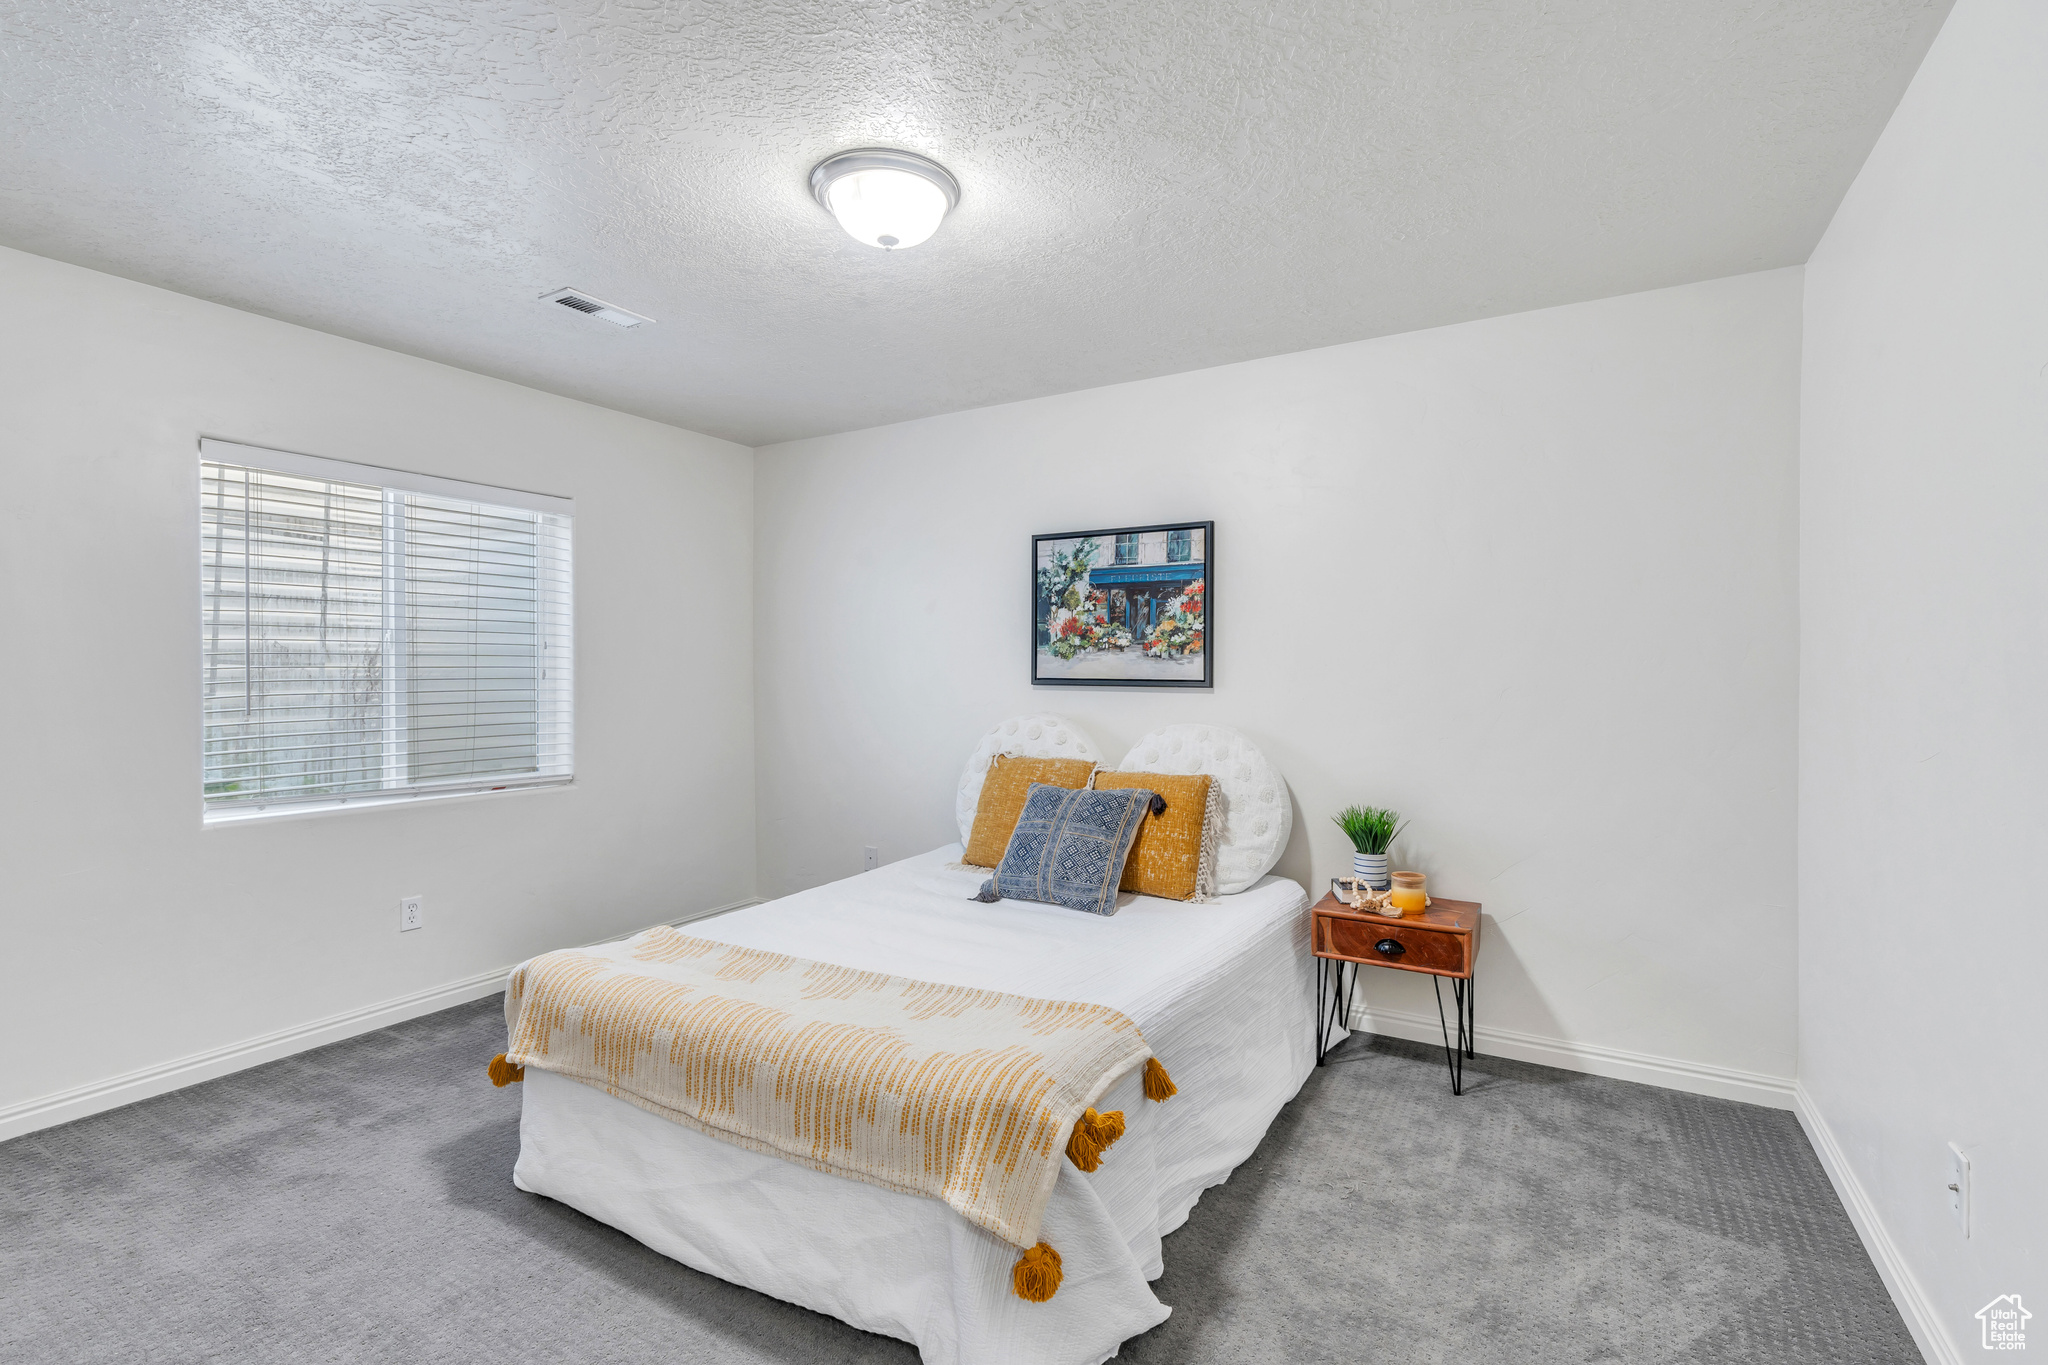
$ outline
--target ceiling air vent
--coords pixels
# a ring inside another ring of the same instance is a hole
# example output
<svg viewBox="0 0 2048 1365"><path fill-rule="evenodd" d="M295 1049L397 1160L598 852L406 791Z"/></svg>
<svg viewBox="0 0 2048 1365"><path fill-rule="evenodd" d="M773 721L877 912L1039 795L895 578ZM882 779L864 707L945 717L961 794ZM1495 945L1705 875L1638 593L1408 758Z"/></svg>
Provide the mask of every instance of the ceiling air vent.
<svg viewBox="0 0 2048 1365"><path fill-rule="evenodd" d="M647 317L602 301L578 290L565 288L542 296L542 301L559 305L594 318L627 328L636 327L654 320Z"/></svg>

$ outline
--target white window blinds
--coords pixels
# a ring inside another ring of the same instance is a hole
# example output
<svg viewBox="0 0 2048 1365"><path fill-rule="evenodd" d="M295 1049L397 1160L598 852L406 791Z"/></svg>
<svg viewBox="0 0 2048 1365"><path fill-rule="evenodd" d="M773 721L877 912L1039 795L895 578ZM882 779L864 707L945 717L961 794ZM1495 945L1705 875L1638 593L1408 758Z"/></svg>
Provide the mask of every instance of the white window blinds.
<svg viewBox="0 0 2048 1365"><path fill-rule="evenodd" d="M209 817L567 781L572 772L571 501L208 440L201 443L204 804Z"/></svg>

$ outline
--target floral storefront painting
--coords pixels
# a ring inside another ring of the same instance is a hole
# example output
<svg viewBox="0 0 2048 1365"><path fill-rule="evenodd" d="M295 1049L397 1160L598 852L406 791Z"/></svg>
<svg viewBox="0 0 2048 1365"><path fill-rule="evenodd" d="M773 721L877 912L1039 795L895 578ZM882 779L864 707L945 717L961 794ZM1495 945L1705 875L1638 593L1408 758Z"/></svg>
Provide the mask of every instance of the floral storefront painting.
<svg viewBox="0 0 2048 1365"><path fill-rule="evenodd" d="M1034 639L1032 653L1032 682L1051 685L1208 687L1212 684L1210 614L1213 521L1034 536L1033 541Z"/></svg>

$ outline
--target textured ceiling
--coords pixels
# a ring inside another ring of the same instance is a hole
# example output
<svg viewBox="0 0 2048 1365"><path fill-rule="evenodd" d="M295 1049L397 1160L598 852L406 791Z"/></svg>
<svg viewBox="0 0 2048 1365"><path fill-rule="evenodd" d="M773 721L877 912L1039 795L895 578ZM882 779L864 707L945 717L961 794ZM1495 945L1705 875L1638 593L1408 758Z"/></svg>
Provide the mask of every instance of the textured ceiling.
<svg viewBox="0 0 2048 1365"><path fill-rule="evenodd" d="M0 0L0 242L756 445L1805 260L1931 40L1949 0L1150 0L608 2L205 0L142 4ZM879 143L928 153L957 173L964 200L931 243L885 254L849 240L807 195L807 170L829 152ZM659 320L629 333L535 300L569 284Z"/></svg>

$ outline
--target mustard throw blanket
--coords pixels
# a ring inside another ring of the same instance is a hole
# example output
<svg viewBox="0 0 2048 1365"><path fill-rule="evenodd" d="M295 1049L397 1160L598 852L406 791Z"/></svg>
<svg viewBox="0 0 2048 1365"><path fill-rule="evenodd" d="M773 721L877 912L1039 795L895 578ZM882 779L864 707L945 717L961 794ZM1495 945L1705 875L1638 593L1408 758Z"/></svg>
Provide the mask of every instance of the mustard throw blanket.
<svg viewBox="0 0 2048 1365"><path fill-rule="evenodd" d="M1089 1169L1123 1127L1120 1114L1096 1116L1091 1104L1142 1064L1147 1097L1163 1101L1173 1088L1133 1021L1114 1009L915 981L695 938L663 926L611 945L543 954L513 970L504 1001L511 1044L491 1072L500 1085L536 1066L599 1087L655 1114L735 1144L845 1177L944 1201L968 1219L1029 1253L1018 1269L1018 1293L1047 1298L1058 1283L1057 1256L1036 1239L1063 1158ZM1050 1261L1050 1288L1026 1292L1034 1257Z"/></svg>

